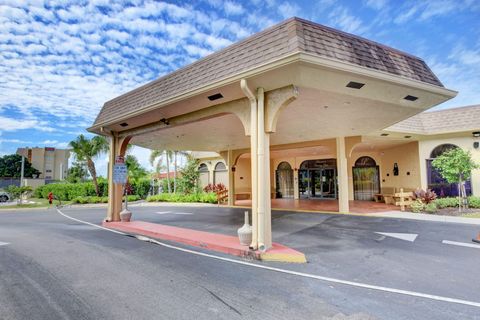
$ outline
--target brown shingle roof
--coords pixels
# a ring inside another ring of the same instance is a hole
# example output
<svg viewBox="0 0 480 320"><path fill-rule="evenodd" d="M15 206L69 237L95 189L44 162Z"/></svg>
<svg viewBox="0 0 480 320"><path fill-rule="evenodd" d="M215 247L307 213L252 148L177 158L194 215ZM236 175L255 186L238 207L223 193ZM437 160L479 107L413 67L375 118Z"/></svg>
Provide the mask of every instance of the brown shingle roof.
<svg viewBox="0 0 480 320"><path fill-rule="evenodd" d="M463 107L434 111L429 111L418 114L385 129L387 131L404 132L427 135L446 133L480 130L480 105L472 105Z"/></svg>
<svg viewBox="0 0 480 320"><path fill-rule="evenodd" d="M296 52L302 52L333 59L377 70L439 86L444 86L421 59L357 36L346 33L318 24L298 18L291 18L195 62L105 103L93 126L107 122L115 117L144 109L150 105L164 101L192 90L221 80L230 76L281 58Z"/></svg>

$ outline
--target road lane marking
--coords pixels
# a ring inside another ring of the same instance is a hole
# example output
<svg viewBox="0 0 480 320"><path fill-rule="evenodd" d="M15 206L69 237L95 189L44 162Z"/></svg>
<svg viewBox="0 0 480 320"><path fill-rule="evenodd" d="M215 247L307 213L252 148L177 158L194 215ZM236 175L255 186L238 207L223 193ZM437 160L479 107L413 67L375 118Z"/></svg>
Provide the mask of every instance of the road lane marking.
<svg viewBox="0 0 480 320"><path fill-rule="evenodd" d="M411 242L414 242L418 235L418 234L400 233L389 233L379 232L375 232L375 233L386 236L399 239Z"/></svg>
<svg viewBox="0 0 480 320"><path fill-rule="evenodd" d="M9 244L11 243L4 242L0 242L0 246L4 246Z"/></svg>
<svg viewBox="0 0 480 320"><path fill-rule="evenodd" d="M162 212L155 212L155 214L163 215L167 214L182 215L193 215L193 213L185 212L178 212L168 211L164 211Z"/></svg>
<svg viewBox="0 0 480 320"><path fill-rule="evenodd" d="M466 305L480 308L480 302L471 301L424 293L375 285L345 280L322 276L300 272L263 265L214 255L179 247L165 243L159 241L151 238L139 235L132 235L107 228L71 217L63 213L57 207L57 211L63 216L69 219L111 232L128 236L132 236L142 241L154 243L164 247L200 256L211 258L218 260L242 265L281 273L328 282L346 285L355 287L399 294L409 296L422 298L450 303Z"/></svg>
<svg viewBox="0 0 480 320"><path fill-rule="evenodd" d="M471 243L456 242L456 241L443 240L442 243L452 245L467 247L473 248L480 249L480 245Z"/></svg>

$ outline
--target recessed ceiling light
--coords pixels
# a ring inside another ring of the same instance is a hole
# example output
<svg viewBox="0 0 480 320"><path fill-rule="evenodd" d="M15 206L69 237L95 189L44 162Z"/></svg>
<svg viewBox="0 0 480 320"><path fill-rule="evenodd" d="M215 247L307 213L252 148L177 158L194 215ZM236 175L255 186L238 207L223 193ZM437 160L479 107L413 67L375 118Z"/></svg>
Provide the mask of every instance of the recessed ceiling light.
<svg viewBox="0 0 480 320"><path fill-rule="evenodd" d="M325 104L324 108L327 109L330 107L326 105Z"/></svg>
<svg viewBox="0 0 480 320"><path fill-rule="evenodd" d="M408 95L403 98L406 100L411 101L415 101L419 98L418 97L410 95Z"/></svg>
<svg viewBox="0 0 480 320"><path fill-rule="evenodd" d="M406 135L406 136L403 137L407 139L411 138L411 136L410 135Z"/></svg>
<svg viewBox="0 0 480 320"><path fill-rule="evenodd" d="M124 122L125 123L121 123L120 126L123 127L127 127L128 125L128 123Z"/></svg>
<svg viewBox="0 0 480 320"><path fill-rule="evenodd" d="M208 97L209 100L212 101L223 98L223 95L220 93L219 93L209 96Z"/></svg>
<svg viewBox="0 0 480 320"><path fill-rule="evenodd" d="M390 134L386 133L382 133L381 136L388 136Z"/></svg>
<svg viewBox="0 0 480 320"><path fill-rule="evenodd" d="M346 85L346 87L356 89L360 89L366 84L357 82L351 81Z"/></svg>

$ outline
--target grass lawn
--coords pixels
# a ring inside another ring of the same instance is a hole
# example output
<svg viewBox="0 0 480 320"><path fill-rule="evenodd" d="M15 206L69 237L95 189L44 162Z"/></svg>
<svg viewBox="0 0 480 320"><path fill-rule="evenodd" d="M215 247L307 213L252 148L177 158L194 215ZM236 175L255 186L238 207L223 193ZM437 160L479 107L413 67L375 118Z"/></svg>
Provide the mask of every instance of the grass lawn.
<svg viewBox="0 0 480 320"><path fill-rule="evenodd" d="M18 204L15 202L10 205L4 205L0 206L0 210L5 209L29 208L46 208L49 206L48 199L34 198L30 198L26 201L31 202L35 202L33 203ZM71 203L69 202L71 201L62 201L62 205ZM58 200L54 200L54 205L55 205L59 204Z"/></svg>
<svg viewBox="0 0 480 320"><path fill-rule="evenodd" d="M478 213L473 213L462 215L462 217L475 218L480 218L480 212L476 212Z"/></svg>

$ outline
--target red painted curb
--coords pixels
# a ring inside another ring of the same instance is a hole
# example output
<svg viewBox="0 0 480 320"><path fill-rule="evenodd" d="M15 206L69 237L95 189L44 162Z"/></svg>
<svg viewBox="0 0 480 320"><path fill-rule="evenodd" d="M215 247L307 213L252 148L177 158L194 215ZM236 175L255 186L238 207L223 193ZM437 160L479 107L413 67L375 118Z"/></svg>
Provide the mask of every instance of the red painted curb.
<svg viewBox="0 0 480 320"><path fill-rule="evenodd" d="M256 259L260 259L261 252L250 250L248 246L241 246L237 237L195 230L152 223L141 221L132 221L130 222L103 222L103 226L109 228L129 233L142 235L154 238L159 239L177 242L214 251L242 257L251 257ZM277 243L273 243L271 248L266 252L273 254L280 254L299 255L303 256L303 254L295 250Z"/></svg>

